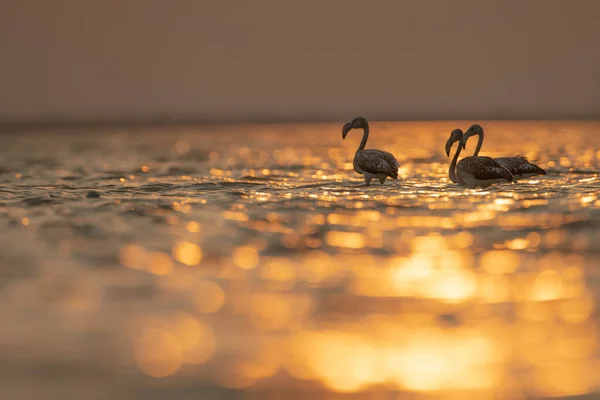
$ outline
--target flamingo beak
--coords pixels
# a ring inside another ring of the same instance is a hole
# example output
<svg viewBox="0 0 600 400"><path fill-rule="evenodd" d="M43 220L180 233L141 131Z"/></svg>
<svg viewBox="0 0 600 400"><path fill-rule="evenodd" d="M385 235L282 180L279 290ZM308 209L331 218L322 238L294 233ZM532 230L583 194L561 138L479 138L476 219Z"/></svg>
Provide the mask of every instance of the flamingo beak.
<svg viewBox="0 0 600 400"><path fill-rule="evenodd" d="M348 133L352 128L352 124L351 122L344 124L342 131L342 138L345 139Z"/></svg>
<svg viewBox="0 0 600 400"><path fill-rule="evenodd" d="M453 143L454 142L450 139L448 139L447 143L446 141L445 149L447 156L448 157L449 157L451 148Z"/></svg>

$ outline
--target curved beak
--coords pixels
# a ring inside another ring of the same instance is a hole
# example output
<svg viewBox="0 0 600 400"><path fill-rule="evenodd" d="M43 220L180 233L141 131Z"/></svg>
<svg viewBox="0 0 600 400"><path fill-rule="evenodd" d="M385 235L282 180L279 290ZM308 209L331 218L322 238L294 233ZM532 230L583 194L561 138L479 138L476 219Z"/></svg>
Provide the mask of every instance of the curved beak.
<svg viewBox="0 0 600 400"><path fill-rule="evenodd" d="M448 139L447 143L446 141L445 149L447 156L448 157L449 157L451 148L453 143L454 142L450 139Z"/></svg>
<svg viewBox="0 0 600 400"><path fill-rule="evenodd" d="M463 146L462 144L463 150L466 149L466 144L468 140L471 135L468 130L463 136Z"/></svg>
<svg viewBox="0 0 600 400"><path fill-rule="evenodd" d="M345 139L345 138L348 133L352 128L352 124L351 122L344 124L342 131L342 138Z"/></svg>

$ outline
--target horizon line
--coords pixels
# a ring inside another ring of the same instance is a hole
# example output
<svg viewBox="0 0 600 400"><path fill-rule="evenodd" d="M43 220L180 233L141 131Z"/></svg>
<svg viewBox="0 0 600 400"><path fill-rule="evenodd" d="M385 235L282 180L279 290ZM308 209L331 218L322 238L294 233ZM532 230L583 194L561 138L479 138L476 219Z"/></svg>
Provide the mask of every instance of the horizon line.
<svg viewBox="0 0 600 400"><path fill-rule="evenodd" d="M179 126L230 125L254 125L299 124L340 123L355 117L359 115L350 114L346 119L320 116L293 117L219 118L154 116L143 117L69 118L44 118L22 119L0 119L0 133L7 131L24 131L46 129L86 129L120 127L172 126ZM379 122L436 122L469 121L528 122L558 121L589 122L600 121L600 114L594 114L547 116L541 115L505 117L491 115L485 116L467 116L462 114L453 116L448 115L443 117L417 117L385 116L367 117L368 121Z"/></svg>

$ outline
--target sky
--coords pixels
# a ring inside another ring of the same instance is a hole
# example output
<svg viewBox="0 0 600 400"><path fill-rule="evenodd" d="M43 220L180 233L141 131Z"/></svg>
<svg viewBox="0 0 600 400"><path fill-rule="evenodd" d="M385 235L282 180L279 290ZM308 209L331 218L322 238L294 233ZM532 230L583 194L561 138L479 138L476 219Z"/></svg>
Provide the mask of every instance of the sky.
<svg viewBox="0 0 600 400"><path fill-rule="evenodd" d="M600 1L596 0L147 0L114 0L92 1L70 0L1 0L0 13L0 122L159 119L210 121L341 121L360 115L373 119L539 119L600 118Z"/></svg>

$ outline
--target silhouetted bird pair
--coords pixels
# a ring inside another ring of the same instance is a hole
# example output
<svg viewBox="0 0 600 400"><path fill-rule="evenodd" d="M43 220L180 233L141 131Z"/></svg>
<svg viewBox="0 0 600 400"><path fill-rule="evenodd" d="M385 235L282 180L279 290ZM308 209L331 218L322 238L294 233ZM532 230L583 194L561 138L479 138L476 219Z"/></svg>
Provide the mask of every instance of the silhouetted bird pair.
<svg viewBox="0 0 600 400"><path fill-rule="evenodd" d="M449 170L449 177L451 181L471 188L482 187L487 187L493 184L503 182L509 182L538 175L546 175L545 171L522 156L494 158L478 155L483 143L484 131L480 125L474 123L465 133L460 129L453 130L444 148L448 157L453 144L458 141L457 150L451 162ZM342 136L344 140L351 129L363 129L363 137L355 154L353 162L354 170L363 176L368 187L373 179L378 179L382 185L387 178L398 179L399 163L391 153L374 149L365 149L369 134L369 123L364 117L358 117L345 124L342 130ZM474 155L463 159L457 163L461 150L466 148L466 143L469 138L475 135L479 136L477 145Z"/></svg>

